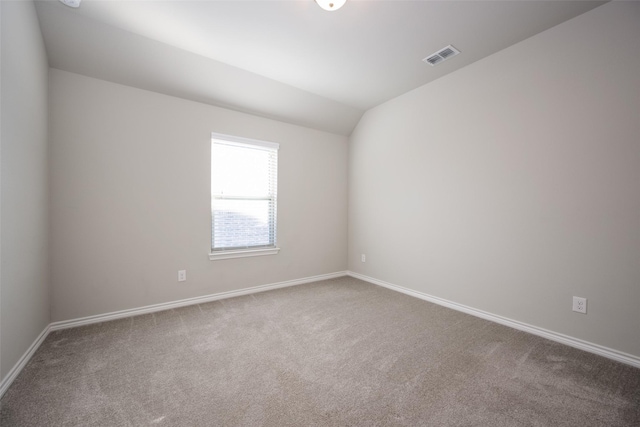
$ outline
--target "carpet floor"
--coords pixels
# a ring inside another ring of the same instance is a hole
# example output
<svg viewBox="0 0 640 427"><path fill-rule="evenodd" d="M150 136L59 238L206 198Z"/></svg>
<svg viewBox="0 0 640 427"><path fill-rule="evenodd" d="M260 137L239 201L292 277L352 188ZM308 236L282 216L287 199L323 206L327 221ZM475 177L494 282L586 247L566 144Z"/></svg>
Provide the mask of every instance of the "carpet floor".
<svg viewBox="0 0 640 427"><path fill-rule="evenodd" d="M487 426L640 426L640 370L636 368L354 279L345 277L55 332L50 334L0 401L0 426Z"/></svg>

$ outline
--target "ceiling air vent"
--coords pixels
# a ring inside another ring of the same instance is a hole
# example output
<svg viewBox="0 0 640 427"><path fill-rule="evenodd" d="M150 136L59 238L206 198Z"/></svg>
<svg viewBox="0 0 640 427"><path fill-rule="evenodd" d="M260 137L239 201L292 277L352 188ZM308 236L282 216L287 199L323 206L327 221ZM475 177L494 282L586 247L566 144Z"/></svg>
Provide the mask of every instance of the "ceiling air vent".
<svg viewBox="0 0 640 427"><path fill-rule="evenodd" d="M461 52L451 45L450 45L423 59L423 61L433 66L434 66L460 53Z"/></svg>

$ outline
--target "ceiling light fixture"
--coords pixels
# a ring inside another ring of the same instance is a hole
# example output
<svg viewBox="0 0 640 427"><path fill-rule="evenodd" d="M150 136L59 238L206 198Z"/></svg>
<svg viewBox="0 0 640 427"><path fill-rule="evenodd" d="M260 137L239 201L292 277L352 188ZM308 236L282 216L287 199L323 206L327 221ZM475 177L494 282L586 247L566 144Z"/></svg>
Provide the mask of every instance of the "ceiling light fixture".
<svg viewBox="0 0 640 427"><path fill-rule="evenodd" d="M74 8L78 8L80 5L81 0L61 0L59 1L67 6Z"/></svg>
<svg viewBox="0 0 640 427"><path fill-rule="evenodd" d="M327 11L334 11L340 9L346 2L346 0L315 0L318 5L323 9Z"/></svg>

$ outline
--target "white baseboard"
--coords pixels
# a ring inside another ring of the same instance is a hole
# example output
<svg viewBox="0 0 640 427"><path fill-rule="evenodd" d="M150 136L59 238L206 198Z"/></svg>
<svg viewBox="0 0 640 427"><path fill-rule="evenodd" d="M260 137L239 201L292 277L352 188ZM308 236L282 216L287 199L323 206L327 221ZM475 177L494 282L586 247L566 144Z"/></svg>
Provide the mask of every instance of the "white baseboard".
<svg viewBox="0 0 640 427"><path fill-rule="evenodd" d="M40 334L23 355L0 383L0 399L8 389L11 384L23 369L49 333L50 329L50 325L48 325Z"/></svg>
<svg viewBox="0 0 640 427"><path fill-rule="evenodd" d="M640 368L640 357L595 344L569 336L490 313L444 299L406 288L386 282L354 272L348 271L347 274L352 277L424 300L430 302L468 314L526 332L554 341L595 354L636 367Z"/></svg>
<svg viewBox="0 0 640 427"><path fill-rule="evenodd" d="M309 277L247 288L180 300L113 312L97 315L63 321L54 322L50 324L50 331L76 327L96 323L161 311L197 304L261 292L308 283L336 278L346 276L347 272L339 272Z"/></svg>
<svg viewBox="0 0 640 427"><path fill-rule="evenodd" d="M63 321L53 322L46 327L7 375L0 383L0 398L1 398L47 336L52 331L64 329L129 317L181 307L261 292L303 284L346 276L347 272L344 271L314 276L237 290L224 292L170 302L130 309Z"/></svg>

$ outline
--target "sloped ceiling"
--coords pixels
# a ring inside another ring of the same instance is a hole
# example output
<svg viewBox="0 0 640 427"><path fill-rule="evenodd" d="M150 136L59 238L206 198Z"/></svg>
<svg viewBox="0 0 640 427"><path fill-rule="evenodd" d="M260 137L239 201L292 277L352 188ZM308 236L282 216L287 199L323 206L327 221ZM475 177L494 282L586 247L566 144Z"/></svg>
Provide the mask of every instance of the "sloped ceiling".
<svg viewBox="0 0 640 427"><path fill-rule="evenodd" d="M262 1L127 1L83 0L79 9L71 9L54 0L35 3L51 67L208 104L220 106L343 135L349 135L366 110L592 9L604 2L570 0L566 1L365 1L349 0L343 8L334 12L323 11L312 0ZM459 49L461 54L435 67L424 64L423 58L450 43Z"/></svg>

